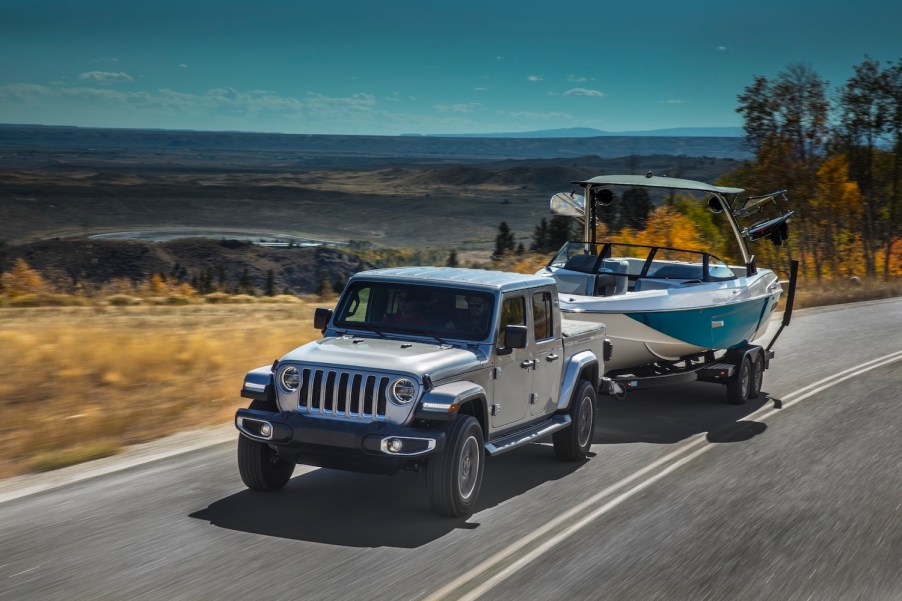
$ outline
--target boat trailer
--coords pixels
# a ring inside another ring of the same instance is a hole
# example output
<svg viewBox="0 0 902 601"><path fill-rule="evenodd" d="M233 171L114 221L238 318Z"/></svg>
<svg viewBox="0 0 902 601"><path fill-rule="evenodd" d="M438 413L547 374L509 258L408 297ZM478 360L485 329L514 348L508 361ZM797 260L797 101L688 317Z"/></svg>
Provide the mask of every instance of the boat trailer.
<svg viewBox="0 0 902 601"><path fill-rule="evenodd" d="M693 381L711 382L726 385L728 402L735 404L743 404L749 399L757 398L761 390L763 376L775 354L772 349L776 341L791 321L799 264L796 259L790 263L790 278L788 284L787 299L780 327L766 347L750 344L728 349L724 355L716 358L715 351L708 351L672 362L661 362L606 375L602 380L600 392L622 399L631 391Z"/></svg>

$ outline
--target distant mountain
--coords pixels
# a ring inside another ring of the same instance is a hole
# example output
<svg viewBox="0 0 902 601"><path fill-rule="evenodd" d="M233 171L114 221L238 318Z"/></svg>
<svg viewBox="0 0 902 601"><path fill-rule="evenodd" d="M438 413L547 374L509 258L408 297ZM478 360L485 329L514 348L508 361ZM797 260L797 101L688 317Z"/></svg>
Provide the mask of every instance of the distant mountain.
<svg viewBox="0 0 902 601"><path fill-rule="evenodd" d="M591 128L566 128L519 132L502 132L469 134L429 134L430 137L492 138L564 138L587 137L616 136L639 137L742 137L744 133L741 127L682 127L664 129L610 132ZM420 134L402 134L406 136L417 136Z"/></svg>
<svg viewBox="0 0 902 601"><path fill-rule="evenodd" d="M516 159L543 159L597 156L604 158L662 155L746 159L751 156L743 137L716 135L718 128L686 128L624 135L585 128L467 136L371 136L221 132L28 126L0 124L0 167L34 166L36 161L78 161L107 160L129 154L135 163L145 165L171 161L170 153L179 153L180 160L190 159L195 167L206 162L210 167L223 168L228 164L257 162L269 169L278 165L347 167L390 162L410 162L435 163ZM697 135L676 135L680 132L693 132Z"/></svg>

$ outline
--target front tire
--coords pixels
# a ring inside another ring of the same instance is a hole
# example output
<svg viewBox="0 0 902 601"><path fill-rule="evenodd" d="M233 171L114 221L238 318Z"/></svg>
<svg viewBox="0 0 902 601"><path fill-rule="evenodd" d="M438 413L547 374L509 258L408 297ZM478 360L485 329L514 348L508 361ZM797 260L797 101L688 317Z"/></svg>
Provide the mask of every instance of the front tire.
<svg viewBox="0 0 902 601"><path fill-rule="evenodd" d="M572 421L571 426L553 434L553 443L555 452L559 459L566 461L579 461L585 459L591 447L594 432L595 414L597 395L593 386L588 382L584 381L571 401L569 411Z"/></svg>
<svg viewBox="0 0 902 601"><path fill-rule="evenodd" d="M485 457L483 431L477 419L471 416L460 415L453 421L447 437L447 445L443 452L431 459L427 470L428 488L430 503L436 512L451 517L461 517L472 513L480 489L484 471Z"/></svg>
<svg viewBox="0 0 902 601"><path fill-rule="evenodd" d="M250 489L260 491L274 491L283 488L291 478L295 467L294 463L280 459L277 452L265 443L252 440L243 435L239 435L237 452L239 472L244 483ZM250 409L269 411L277 411L275 403L271 401L254 400L250 405Z"/></svg>

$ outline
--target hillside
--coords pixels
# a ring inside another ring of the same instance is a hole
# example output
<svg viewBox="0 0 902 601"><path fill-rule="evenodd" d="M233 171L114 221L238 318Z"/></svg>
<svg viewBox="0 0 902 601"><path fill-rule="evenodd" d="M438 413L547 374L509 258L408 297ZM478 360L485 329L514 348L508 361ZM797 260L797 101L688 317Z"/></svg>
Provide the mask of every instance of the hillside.
<svg viewBox="0 0 902 601"><path fill-rule="evenodd" d="M323 273L345 276L358 268L356 260L336 249L279 249L248 245L222 246L221 240L323 241L339 249L352 242L384 248L436 249L438 254L471 251L484 254L491 249L501 221L508 223L518 241L528 245L537 223L550 216L547 202L554 193L572 189L572 181L607 173L657 173L711 182L740 163L730 155L738 140L720 144L716 138L631 139L620 142L613 138L507 139L396 138L368 136L321 136L0 126L0 269L6 270L17 255L62 283L86 278L99 284L117 276L140 280L150 274L184 271L189 275L220 268L233 278L247 266L252 282L260 289L269 270L277 274L276 288L308 293L318 286ZM648 149L676 149L680 154L653 154ZM691 155L705 149L726 158Z"/></svg>
<svg viewBox="0 0 902 601"><path fill-rule="evenodd" d="M100 287L120 277L135 281L144 281L154 274L172 275L185 282L190 282L209 274L217 284L226 289L233 289L242 279L246 270L249 283L258 290L264 290L269 270L274 274L274 288L277 293L288 291L295 294L314 293L325 276L332 283L345 280L358 271L372 267L354 256L332 248L270 248L233 240L216 240L204 238L185 238L167 242L157 243L116 240L48 240L16 246L0 247L0 271L8 271L16 258L22 258L59 287L73 290L76 284Z"/></svg>

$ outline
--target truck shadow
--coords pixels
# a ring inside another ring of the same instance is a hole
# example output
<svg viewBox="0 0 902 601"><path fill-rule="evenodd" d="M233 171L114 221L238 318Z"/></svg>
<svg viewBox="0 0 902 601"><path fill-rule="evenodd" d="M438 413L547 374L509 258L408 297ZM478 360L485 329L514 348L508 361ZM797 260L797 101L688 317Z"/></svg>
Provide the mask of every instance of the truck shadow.
<svg viewBox="0 0 902 601"><path fill-rule="evenodd" d="M416 548L436 540L456 529L475 529L480 525L468 518L455 519L438 517L428 503L426 473L403 472L390 477L317 468L295 476L281 492L267 493L245 490L215 502L189 516L222 528L280 538L352 547L383 547ZM631 443L674 444L700 433L706 433L710 442L737 442L750 439L766 430L766 424L742 419L774 400L765 393L743 405L728 404L722 386L694 382L663 388L631 392L622 401L609 396L600 396L593 444L622 444ZM565 478L578 470L584 464L559 461L546 440L488 460L476 513L498 505L545 483Z"/></svg>
<svg viewBox="0 0 902 601"><path fill-rule="evenodd" d="M246 490L214 502L204 509L190 514L192 518L203 520L222 528L280 538L352 547L382 547L417 548L438 539L456 529L474 529L480 526L466 518L453 519L437 516L429 505L425 473L402 472L392 477L356 473L327 469L317 469L294 477L282 491L269 493ZM531 444L514 451L488 460L476 512L495 506L544 483L566 477L576 471L585 462L571 463L559 461L549 445Z"/></svg>
<svg viewBox="0 0 902 601"><path fill-rule="evenodd" d="M594 444L619 444L641 442L657 444L673 444L700 433L708 433L708 440L712 442L737 442L750 439L766 430L766 424L742 419L774 401L763 391L757 399L747 401L744 405L732 405L727 402L724 387L708 383L693 382L659 388L630 392L621 400L605 395L599 397Z"/></svg>

